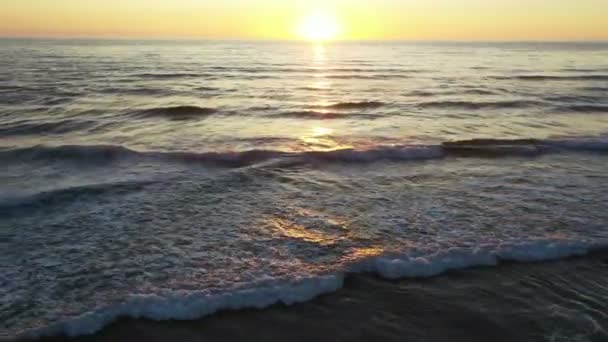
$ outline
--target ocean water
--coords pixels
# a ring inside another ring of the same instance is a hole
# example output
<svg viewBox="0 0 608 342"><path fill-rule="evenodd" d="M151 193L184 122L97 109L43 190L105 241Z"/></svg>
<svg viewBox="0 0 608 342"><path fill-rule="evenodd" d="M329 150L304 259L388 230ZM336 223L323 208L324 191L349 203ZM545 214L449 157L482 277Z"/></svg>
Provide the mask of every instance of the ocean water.
<svg viewBox="0 0 608 342"><path fill-rule="evenodd" d="M476 266L494 266L504 261L541 261L583 254L608 246L608 43L334 43L322 45L270 42L0 40L0 337L93 334L121 316L159 320L199 318L221 310L298 303L341 288L346 273L372 272L389 279L436 276L448 270Z"/></svg>

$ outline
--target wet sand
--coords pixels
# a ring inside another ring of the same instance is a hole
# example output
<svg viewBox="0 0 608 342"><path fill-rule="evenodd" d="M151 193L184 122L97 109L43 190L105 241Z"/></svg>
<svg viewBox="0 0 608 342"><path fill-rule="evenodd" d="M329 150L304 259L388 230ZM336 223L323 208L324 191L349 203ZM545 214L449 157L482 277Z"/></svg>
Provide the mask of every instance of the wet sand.
<svg viewBox="0 0 608 342"><path fill-rule="evenodd" d="M58 337L41 339L48 342L65 341L108 342L113 341L315 341L585 341L608 341L608 250L584 257L558 261L532 264L511 263L493 267L463 270L428 279L406 279L398 281L387 281L371 275L349 276L343 289L308 302L289 307L277 306L260 310L244 310L225 312L195 321L170 321L158 322L128 319L118 321L96 335L76 338Z"/></svg>

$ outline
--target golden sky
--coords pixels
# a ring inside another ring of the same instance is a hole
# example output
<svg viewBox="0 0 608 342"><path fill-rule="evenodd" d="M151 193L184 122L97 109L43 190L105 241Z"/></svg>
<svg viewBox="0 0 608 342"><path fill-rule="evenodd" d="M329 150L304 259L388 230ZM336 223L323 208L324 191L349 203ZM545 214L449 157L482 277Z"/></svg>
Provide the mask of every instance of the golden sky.
<svg viewBox="0 0 608 342"><path fill-rule="evenodd" d="M133 37L170 38L174 37L224 39L297 39L297 26L308 13L321 10L334 17L340 28L337 39L517 40L608 40L608 0L354 0L111 0L0 0L0 36L69 37Z"/></svg>

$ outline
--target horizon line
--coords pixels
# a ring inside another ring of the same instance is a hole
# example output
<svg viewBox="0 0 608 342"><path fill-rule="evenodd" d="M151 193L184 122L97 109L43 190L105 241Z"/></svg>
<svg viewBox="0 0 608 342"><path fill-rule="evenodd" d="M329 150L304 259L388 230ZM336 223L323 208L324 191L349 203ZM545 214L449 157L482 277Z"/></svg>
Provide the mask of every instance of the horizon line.
<svg viewBox="0 0 608 342"><path fill-rule="evenodd" d="M282 42L301 43L324 44L338 43L359 42L403 42L422 43L426 42L431 43L608 43L608 38L602 39L442 39L408 38L364 39L334 39L322 41L314 41L295 38L251 38L225 37L221 38L201 37L186 37L180 36L176 37L124 36L22 36L8 36L0 35L0 40L52 40L71 41L82 40L101 41L120 40L127 41L131 40L148 41L198 41L221 42L233 41L236 42Z"/></svg>

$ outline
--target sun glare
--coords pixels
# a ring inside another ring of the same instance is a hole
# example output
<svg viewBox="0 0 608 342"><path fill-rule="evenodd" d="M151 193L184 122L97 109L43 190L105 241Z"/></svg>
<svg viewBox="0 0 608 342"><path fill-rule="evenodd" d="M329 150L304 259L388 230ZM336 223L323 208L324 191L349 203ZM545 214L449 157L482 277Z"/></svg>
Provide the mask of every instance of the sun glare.
<svg viewBox="0 0 608 342"><path fill-rule="evenodd" d="M301 38L314 41L324 41L334 39L337 37L340 31L340 26L336 17L326 12L317 12L305 16L301 21L298 28L298 34Z"/></svg>

